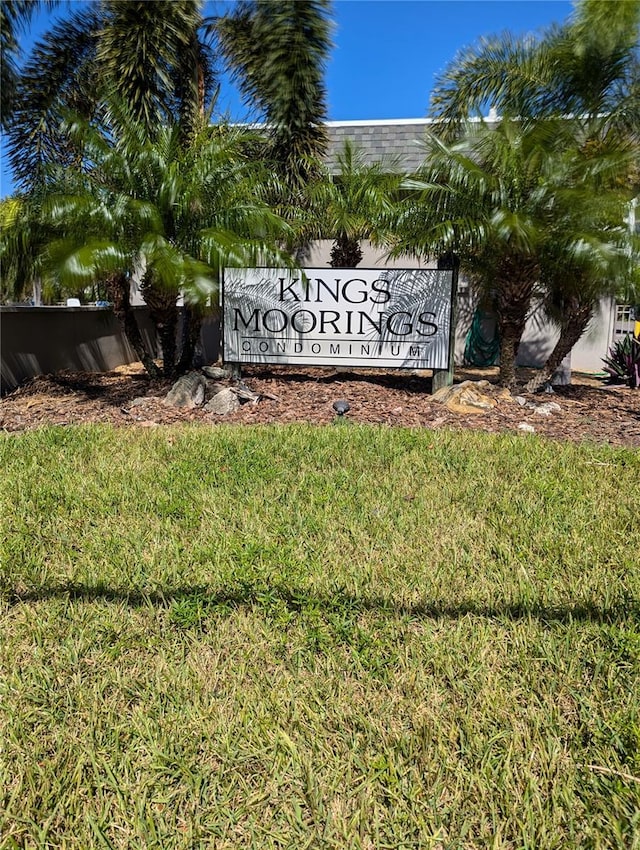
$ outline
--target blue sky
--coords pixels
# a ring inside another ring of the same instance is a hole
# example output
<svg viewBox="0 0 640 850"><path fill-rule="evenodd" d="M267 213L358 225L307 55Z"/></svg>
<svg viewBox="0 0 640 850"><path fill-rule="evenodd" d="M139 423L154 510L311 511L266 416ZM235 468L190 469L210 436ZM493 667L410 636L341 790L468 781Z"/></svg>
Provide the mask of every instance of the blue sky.
<svg viewBox="0 0 640 850"><path fill-rule="evenodd" d="M443 71L459 49L475 42L482 36L509 30L515 34L533 32L551 23L564 21L572 13L572 3L559 0L398 0L339 0L335 5L336 14L335 45L328 70L329 117L333 120L424 117L427 113L430 92L437 74Z"/></svg>
<svg viewBox="0 0 640 850"><path fill-rule="evenodd" d="M507 30L515 34L535 32L554 22L563 22L571 13L574 5L566 0L334 0L334 48L327 68L328 116L330 120L357 120L425 117L428 109L430 92L437 74L444 70L459 49L475 42L482 36ZM236 97L229 96L226 102L239 118L244 113ZM206 4L209 10L222 10L230 5L222 0Z"/></svg>
<svg viewBox="0 0 640 850"><path fill-rule="evenodd" d="M390 119L424 117L428 109L430 92L436 77L454 57L458 50L477 41L480 37L507 30L517 35L535 32L554 22L563 22L572 12L572 3L565 0L334 0L334 47L327 69L328 116L330 120ZM237 121L247 117L246 110L229 84L223 84L220 103ZM31 35L23 39L27 51L35 35L46 30L52 17L66 14L73 3L63 3L52 13L41 14L34 22ZM3 161L1 193L3 197L12 192L12 183ZM223 12L230 4L224 0L206 3L205 13Z"/></svg>

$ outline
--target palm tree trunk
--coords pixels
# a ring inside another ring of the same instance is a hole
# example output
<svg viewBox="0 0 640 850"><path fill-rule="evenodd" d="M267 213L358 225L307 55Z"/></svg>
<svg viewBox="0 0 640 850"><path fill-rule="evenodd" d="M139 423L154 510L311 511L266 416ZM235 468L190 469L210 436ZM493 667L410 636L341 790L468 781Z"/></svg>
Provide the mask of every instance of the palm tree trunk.
<svg viewBox="0 0 640 850"><path fill-rule="evenodd" d="M183 321L181 337L181 351L176 370L177 374L183 374L189 370L193 364L193 360L196 348L200 335L203 317L201 310L196 307L185 305L183 312Z"/></svg>
<svg viewBox="0 0 640 850"><path fill-rule="evenodd" d="M154 274L147 269L141 284L141 289L145 302L149 308L151 317L156 327L162 348L163 362L163 373L165 377L173 377L176 373L176 336L178 321L178 311L177 304L178 292L164 287L155 280Z"/></svg>
<svg viewBox="0 0 640 850"><path fill-rule="evenodd" d="M500 357L499 380L500 385L509 388L515 387L516 382L516 359L522 333L512 322L505 323L498 321L500 346Z"/></svg>
<svg viewBox="0 0 640 850"><path fill-rule="evenodd" d="M176 320L169 320L159 324L158 328L161 344L163 356L163 373L165 377L174 377L177 371L176 354L176 339L177 317Z"/></svg>
<svg viewBox="0 0 640 850"><path fill-rule="evenodd" d="M350 238L345 236L339 236L334 242L331 251L330 267L335 268L355 268L361 262L363 255L359 240Z"/></svg>
<svg viewBox="0 0 640 850"><path fill-rule="evenodd" d="M537 392L550 381L564 359L582 336L593 314L593 302L584 303L574 302L563 319L559 338L554 348L540 371L525 385L524 390L531 393Z"/></svg>
<svg viewBox="0 0 640 850"><path fill-rule="evenodd" d="M125 336L147 372L153 379L161 376L160 370L145 347L130 301L129 288L129 281L124 275L120 274L107 279L106 284L107 294L113 306L113 311L122 326Z"/></svg>
<svg viewBox="0 0 640 850"><path fill-rule="evenodd" d="M516 359L530 308L533 289L538 276L538 264L516 256L507 256L500 265L497 292L496 308L500 343L500 364L499 383L503 386L510 388L516 384Z"/></svg>

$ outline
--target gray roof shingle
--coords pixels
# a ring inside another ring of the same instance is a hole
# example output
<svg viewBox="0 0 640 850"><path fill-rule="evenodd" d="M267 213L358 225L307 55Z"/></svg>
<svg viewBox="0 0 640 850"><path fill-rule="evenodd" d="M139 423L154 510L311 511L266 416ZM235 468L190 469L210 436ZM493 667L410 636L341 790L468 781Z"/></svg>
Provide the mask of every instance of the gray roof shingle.
<svg viewBox="0 0 640 850"><path fill-rule="evenodd" d="M342 149L346 139L351 140L355 147L362 151L366 163L370 164L381 160L398 160L398 167L406 171L416 170L421 164L424 158L423 148L420 143L430 125L434 123L431 118L413 119L354 121L330 121L326 123L329 139L329 151L328 158L331 169L335 168L337 156Z"/></svg>

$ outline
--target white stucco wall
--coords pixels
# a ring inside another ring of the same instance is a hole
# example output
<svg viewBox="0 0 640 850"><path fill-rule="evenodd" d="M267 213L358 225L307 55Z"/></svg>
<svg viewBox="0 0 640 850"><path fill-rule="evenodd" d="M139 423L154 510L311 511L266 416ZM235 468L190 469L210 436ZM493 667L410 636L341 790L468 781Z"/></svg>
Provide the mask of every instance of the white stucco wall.
<svg viewBox="0 0 640 850"><path fill-rule="evenodd" d="M606 357L612 342L616 304L613 298L602 298L599 303L597 310L584 335L574 347L571 356L572 369L576 371L603 371L602 358Z"/></svg>

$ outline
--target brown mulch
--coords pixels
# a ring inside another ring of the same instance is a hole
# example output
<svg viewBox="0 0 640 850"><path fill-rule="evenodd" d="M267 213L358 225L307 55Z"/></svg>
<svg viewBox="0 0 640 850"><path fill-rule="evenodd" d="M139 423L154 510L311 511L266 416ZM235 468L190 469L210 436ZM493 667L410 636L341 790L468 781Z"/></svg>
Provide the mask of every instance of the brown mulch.
<svg viewBox="0 0 640 850"><path fill-rule="evenodd" d="M498 403L491 411L464 415L450 411L431 397L431 378L402 372L362 371L340 372L330 368L258 367L243 369L243 380L253 391L276 398L263 397L258 403L244 403L238 412L222 417L199 410L182 410L165 406L162 401L171 384L166 381L152 381L138 363L105 374L64 372L35 378L0 400L0 429L11 433L45 426L103 422L121 426L149 427L186 422L206 424L230 423L243 424L306 422L328 424L336 420L332 405L336 399L347 399L351 408L347 418L354 422L397 426L480 430L488 432L519 432L518 425L524 422L534 426L536 434L563 440L602 442L640 448L640 391L619 387L606 387L599 379L574 375L572 385L557 387L553 395L540 394L526 397L538 405L553 399L562 409L545 418L490 389ZM495 383L496 370L458 370L455 381L487 379ZM145 400L132 406L132 401L142 396ZM527 374L523 369L520 378L525 381Z"/></svg>

